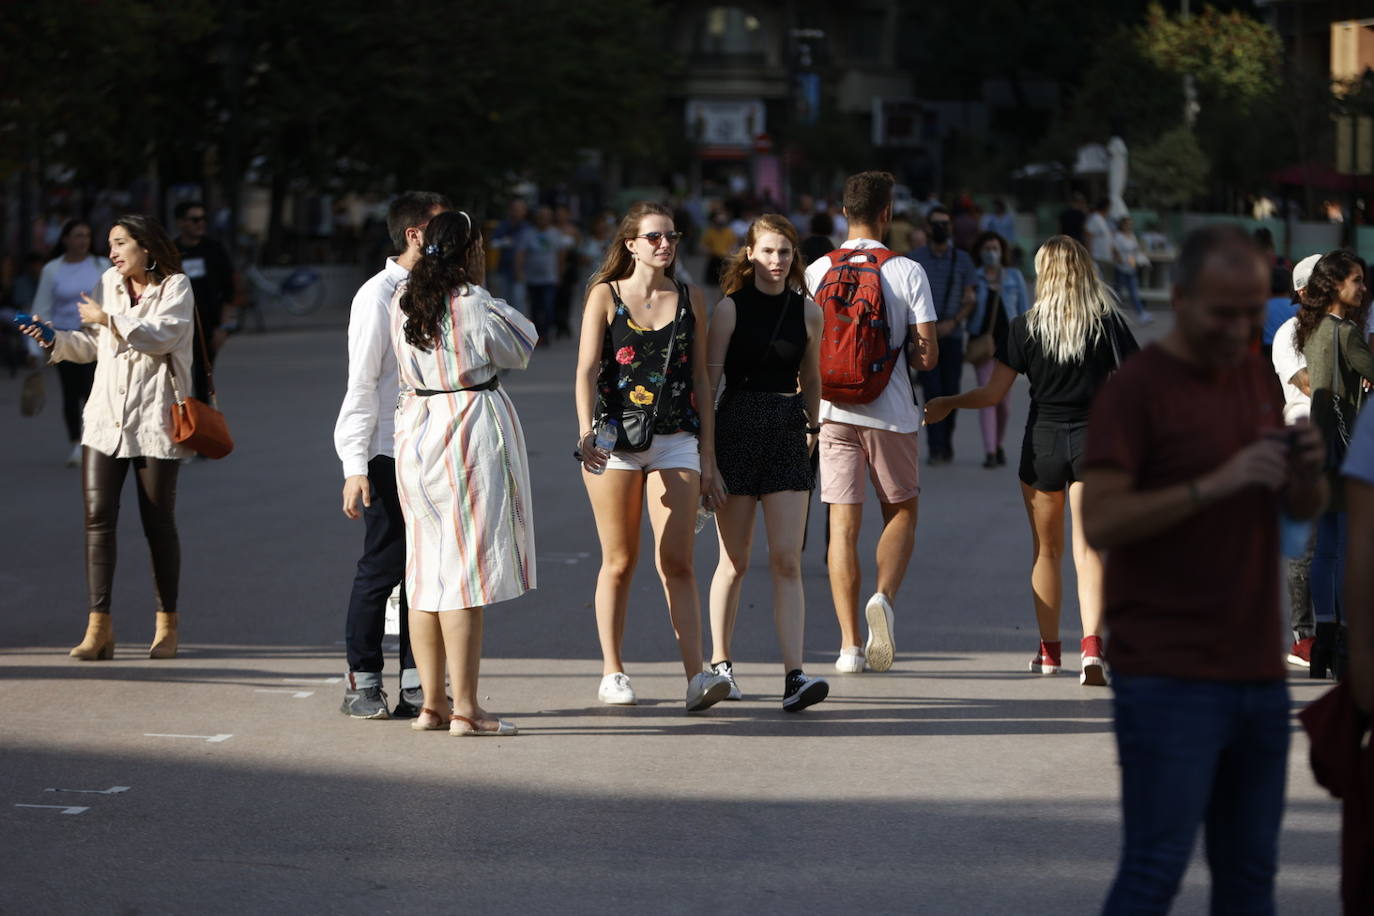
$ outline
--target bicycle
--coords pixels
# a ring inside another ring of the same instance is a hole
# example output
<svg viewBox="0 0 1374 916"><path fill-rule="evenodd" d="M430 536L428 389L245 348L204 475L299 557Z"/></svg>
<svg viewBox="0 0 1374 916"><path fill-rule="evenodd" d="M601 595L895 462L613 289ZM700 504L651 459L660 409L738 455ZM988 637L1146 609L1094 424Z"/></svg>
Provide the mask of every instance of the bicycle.
<svg viewBox="0 0 1374 916"><path fill-rule="evenodd" d="M303 267L293 270L280 281L270 280L255 263L251 263L243 269L242 274L251 284L256 295L262 297L262 303L276 303L289 314L296 316L308 315L318 309L323 301L323 282L319 272L311 268Z"/></svg>

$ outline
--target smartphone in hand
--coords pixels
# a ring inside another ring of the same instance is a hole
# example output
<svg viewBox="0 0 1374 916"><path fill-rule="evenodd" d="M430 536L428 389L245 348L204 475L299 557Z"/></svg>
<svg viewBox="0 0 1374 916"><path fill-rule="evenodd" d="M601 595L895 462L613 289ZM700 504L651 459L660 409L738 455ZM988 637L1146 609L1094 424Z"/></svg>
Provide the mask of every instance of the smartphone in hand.
<svg viewBox="0 0 1374 916"><path fill-rule="evenodd" d="M43 322L36 321L33 316L26 313L17 313L12 320L15 325L21 329L31 326L36 325L40 328L43 341L50 344L55 340L55 332L51 325Z"/></svg>

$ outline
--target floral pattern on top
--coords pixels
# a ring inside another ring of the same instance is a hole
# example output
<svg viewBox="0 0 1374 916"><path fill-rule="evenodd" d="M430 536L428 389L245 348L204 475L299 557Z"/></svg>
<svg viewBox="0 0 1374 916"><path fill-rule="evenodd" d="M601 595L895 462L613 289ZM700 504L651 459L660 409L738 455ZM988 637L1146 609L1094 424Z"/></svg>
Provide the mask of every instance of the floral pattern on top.
<svg viewBox="0 0 1374 916"><path fill-rule="evenodd" d="M693 394L692 354L695 343L695 321L686 287L679 285L675 338L670 355L668 350L673 324L657 330L639 325L631 319L629 310L612 285L611 291L616 310L604 338L597 387L597 416L619 417L629 407L650 407L655 409L653 429L656 435L666 435L684 431L699 435L700 421Z"/></svg>

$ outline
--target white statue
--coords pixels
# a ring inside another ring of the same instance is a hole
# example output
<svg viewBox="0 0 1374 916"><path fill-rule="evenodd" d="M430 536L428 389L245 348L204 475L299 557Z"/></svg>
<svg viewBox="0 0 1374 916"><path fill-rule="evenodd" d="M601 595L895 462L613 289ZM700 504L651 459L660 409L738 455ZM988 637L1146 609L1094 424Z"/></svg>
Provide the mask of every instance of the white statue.
<svg viewBox="0 0 1374 916"><path fill-rule="evenodd" d="M1128 153L1126 143L1118 136L1113 136L1107 144L1108 166L1109 216L1113 222L1130 214L1124 200L1124 191L1126 186L1128 170Z"/></svg>

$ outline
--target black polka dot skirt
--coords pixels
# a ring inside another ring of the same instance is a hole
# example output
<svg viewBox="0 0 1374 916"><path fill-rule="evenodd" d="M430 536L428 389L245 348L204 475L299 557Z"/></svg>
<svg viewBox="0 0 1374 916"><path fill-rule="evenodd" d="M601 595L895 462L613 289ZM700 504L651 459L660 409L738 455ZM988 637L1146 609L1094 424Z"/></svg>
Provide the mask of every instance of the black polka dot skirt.
<svg viewBox="0 0 1374 916"><path fill-rule="evenodd" d="M727 391L718 409L716 425L716 458L727 492L732 495L762 496L774 492L812 490L815 482L806 442L807 419L802 394L738 391L732 395Z"/></svg>

